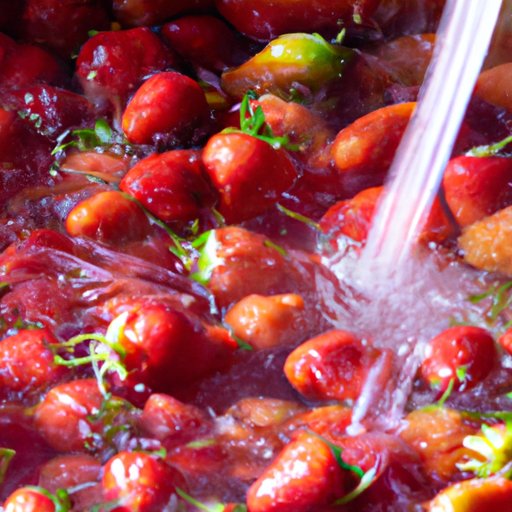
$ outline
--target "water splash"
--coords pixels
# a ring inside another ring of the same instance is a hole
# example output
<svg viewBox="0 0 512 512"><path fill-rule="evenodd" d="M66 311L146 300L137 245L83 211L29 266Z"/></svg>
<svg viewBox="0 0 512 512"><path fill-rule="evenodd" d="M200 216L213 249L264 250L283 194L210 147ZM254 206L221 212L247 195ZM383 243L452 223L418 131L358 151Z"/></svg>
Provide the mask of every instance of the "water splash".
<svg viewBox="0 0 512 512"><path fill-rule="evenodd" d="M344 296L342 305L325 289L327 310L330 304L331 320L337 328L348 329L369 337L375 345L394 352L393 378L382 384L384 359L379 360L372 369L360 397L354 406L352 430L355 434L363 422L384 430L395 427L402 416L426 342L449 325L449 318L468 306L466 299L475 289L464 285L474 283L474 275L467 276L460 266L447 267L442 273L435 258L424 258L419 261L411 257L417 234L423 225L435 197L476 81L486 55L501 6L501 0L448 0L437 36L436 50L416 110L403 138L390 172L390 180L383 198L378 207L365 249L357 262L345 258L328 262L343 284L345 294L354 289L353 298Z"/></svg>
<svg viewBox="0 0 512 512"><path fill-rule="evenodd" d="M405 133L390 171L390 180L383 198L378 207L361 261L361 280L366 278L365 268L374 267L377 272L385 272L394 268L408 258L416 236L425 220L436 194L479 73L487 52L501 6L501 0L448 0L437 35L434 56L425 81L417 108Z"/></svg>

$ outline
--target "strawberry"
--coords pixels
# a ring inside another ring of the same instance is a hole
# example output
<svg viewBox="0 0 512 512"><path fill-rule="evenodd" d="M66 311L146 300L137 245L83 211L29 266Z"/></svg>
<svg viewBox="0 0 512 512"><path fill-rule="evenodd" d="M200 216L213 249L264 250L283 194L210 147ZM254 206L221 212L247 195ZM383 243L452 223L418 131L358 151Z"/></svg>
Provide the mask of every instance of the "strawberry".
<svg viewBox="0 0 512 512"><path fill-rule="evenodd" d="M108 460L104 468L102 482L105 498L109 501L117 501L119 505L110 510L114 512L153 512L166 510L171 502L176 496L176 487L184 487L184 479L178 471L166 463L143 452L129 452L123 451Z"/></svg>
<svg viewBox="0 0 512 512"><path fill-rule="evenodd" d="M78 3L74 0L27 0L24 9L22 31L25 39L31 42L42 43L58 52L65 57L71 57L73 52L78 49L81 44L87 40L89 31L93 29L98 30L105 30L109 28L109 20L104 3L100 0L82 0Z"/></svg>
<svg viewBox="0 0 512 512"><path fill-rule="evenodd" d="M336 248L336 239L343 235L348 237L357 242L364 244L368 234L378 202L383 192L383 187L371 187L360 192L350 199L341 201L332 206L324 215L319 223L322 231L333 239L332 245ZM442 207L440 200L436 197L422 231L418 236L418 240L424 242L442 242L453 234L453 228Z"/></svg>
<svg viewBox="0 0 512 512"><path fill-rule="evenodd" d="M18 89L10 94L7 101L10 108L17 111L20 116L32 123L38 132L55 139L66 129L88 124L93 121L93 111L92 106L83 96L61 89L47 85L34 85Z"/></svg>
<svg viewBox="0 0 512 512"><path fill-rule="evenodd" d="M443 184L446 201L452 213L460 226L465 227L503 208L512 204L512 159L498 156L481 157L467 156L460 156L450 160L444 173Z"/></svg>
<svg viewBox="0 0 512 512"><path fill-rule="evenodd" d="M205 283L213 294L219 306L224 308L240 300L250 294L268 295L291 292L297 288L296 280L297 276L287 257L274 247L267 238L262 235L237 227L226 227L209 232L199 260L200 280Z"/></svg>
<svg viewBox="0 0 512 512"><path fill-rule="evenodd" d="M476 95L492 105L504 108L510 111L512 108L512 102L510 98L510 79L512 75L512 63L508 62L504 63L483 71L480 75L477 82L475 90Z"/></svg>
<svg viewBox="0 0 512 512"><path fill-rule="evenodd" d="M225 314L225 321L233 330L234 334L242 339L256 349L263 349L285 345L295 342L297 338L301 336L305 328L302 316L304 312L304 302L301 296L296 294L289 294L266 296L252 294L238 302Z"/></svg>
<svg viewBox="0 0 512 512"><path fill-rule="evenodd" d="M296 179L297 174L293 164L283 149L275 149L267 142L245 133L221 133L211 137L204 149L203 160L206 170L219 193L219 210L228 223L237 223L254 217L264 212L277 203L282 193L287 191Z"/></svg>
<svg viewBox="0 0 512 512"><path fill-rule="evenodd" d="M100 461L91 455L81 454L67 454L55 457L44 464L39 471L39 485L53 493L60 489L64 489L73 487L90 482L97 481L100 476L102 467Z"/></svg>
<svg viewBox="0 0 512 512"><path fill-rule="evenodd" d="M168 395L164 394L152 394L148 399L144 406L140 419L141 428L152 437L161 440L169 439L173 440L176 439L180 442L190 440L199 435L208 431L210 427L210 421L207 415L202 411L194 406L183 403Z"/></svg>
<svg viewBox="0 0 512 512"><path fill-rule="evenodd" d="M6 512L57 512L56 506L53 500L43 492L35 488L25 487L21 487L11 494L4 503L2 510Z"/></svg>
<svg viewBox="0 0 512 512"><path fill-rule="evenodd" d="M71 210L66 219L66 229L71 236L84 236L108 243L117 244L127 241L141 239L149 232L150 228L146 215L138 205L118 191L105 191L94 195L81 202Z"/></svg>
<svg viewBox="0 0 512 512"><path fill-rule="evenodd" d="M221 71L241 63L245 56L240 48L234 33L224 22L214 16L183 16L164 25L161 32L163 38L169 42L172 48L176 50L181 56L195 65L213 71Z"/></svg>
<svg viewBox="0 0 512 512"><path fill-rule="evenodd" d="M430 501L424 505L425 512L488 512L492 510L498 510L501 512L510 512L512 509L511 505L512 499L512 482L504 477L493 477L489 478L476 478L459 482L447 487L441 491Z"/></svg>
<svg viewBox="0 0 512 512"><path fill-rule="evenodd" d="M285 363L284 372L291 385L306 398L316 400L354 400L358 398L371 367L378 359L384 357L387 363L387 371L382 373L382 378L390 377L391 363L389 354L373 347L369 344L365 344L353 334L343 330L333 330L320 335L303 343L289 355Z"/></svg>
<svg viewBox="0 0 512 512"><path fill-rule="evenodd" d="M439 390L440 395L451 385L456 389L461 391L472 388L482 381L491 371L497 359L497 352L493 338L489 332L482 328L469 326L458 326L447 329L429 341L425 350L425 357L421 365L420 372L423 379Z"/></svg>
<svg viewBox="0 0 512 512"><path fill-rule="evenodd" d="M190 11L199 10L205 10L213 6L213 0L174 0L170 2L166 0L113 0L112 4L114 15L122 24L127 26L152 25L160 23L179 14Z"/></svg>
<svg viewBox="0 0 512 512"><path fill-rule="evenodd" d="M39 432L51 447L58 451L64 452L75 451L82 452L87 450L92 444L93 436L101 432L102 425L94 422L92 417L100 411L104 398L99 389L96 379L81 379L58 385L50 390L43 400L37 407L35 411L35 425Z"/></svg>
<svg viewBox="0 0 512 512"><path fill-rule="evenodd" d="M4 55L0 60L0 89L6 90L30 86L37 83L45 83L53 85L62 86L66 84L67 80L65 74L64 68L58 60L48 52L41 48L27 44L17 44L5 35L0 38L0 55Z"/></svg>
<svg viewBox="0 0 512 512"><path fill-rule="evenodd" d="M331 147L331 154L337 169L342 173L351 172L378 175L387 172L416 104L413 102L397 104L381 108L358 119L338 133Z"/></svg>
<svg viewBox="0 0 512 512"><path fill-rule="evenodd" d="M425 473L433 478L448 481L454 477L459 471L456 465L468 458L471 451L463 446L463 441L466 436L476 433L477 427L459 411L442 407L427 407L413 411L405 416L399 435L405 441L417 452L422 462Z"/></svg>
<svg viewBox="0 0 512 512"><path fill-rule="evenodd" d="M236 345L232 340L221 338L212 333L196 320L188 317L183 313L159 301L147 299L124 304L118 309L119 315L113 320L119 327L116 341L123 349L123 361L127 369L134 372L134 377L158 391L165 391L180 383L189 382L204 376L226 365Z"/></svg>
<svg viewBox="0 0 512 512"><path fill-rule="evenodd" d="M91 101L101 105L105 100L109 100L118 108L123 106L128 97L148 75L165 69L175 64L175 59L172 53L165 46L161 40L147 28L132 29L113 32L101 32L89 39L82 47L78 56L76 67L76 73L87 95Z"/></svg>
<svg viewBox="0 0 512 512"><path fill-rule="evenodd" d="M307 512L328 504L343 495L347 482L347 478L344 474L329 446L320 438L314 434L303 431L298 433L296 437L289 443L285 447L273 462L249 489L247 495L247 504L249 512Z"/></svg>
<svg viewBox="0 0 512 512"><path fill-rule="evenodd" d="M122 119L122 128L129 141L138 144L150 144L161 140L165 143L174 144L185 141L189 144L189 139L196 140L208 119L209 109L204 93L197 82L185 75L175 72L166 72L156 74L147 80L137 91L126 107Z"/></svg>
<svg viewBox="0 0 512 512"><path fill-rule="evenodd" d="M120 188L137 199L141 203L152 213L162 221L167 222L192 220L198 217L201 209L209 207L213 205L215 198L213 190L204 171L200 155L197 151L189 150L177 150L158 154L152 155L138 162L126 175L120 183Z"/></svg>
<svg viewBox="0 0 512 512"><path fill-rule="evenodd" d="M64 374L64 369L54 364L54 354L49 345L58 343L58 341L49 329L36 329L32 330L22 329L17 334L3 339L0 343L0 385L1 393L9 395L15 393L19 396L30 394L45 388L59 379Z"/></svg>
<svg viewBox="0 0 512 512"><path fill-rule="evenodd" d="M327 32L331 35L335 35L339 30L338 20L342 20L343 25L354 26L354 13L365 18L370 16L377 6L378 2L374 0L360 0L356 2L352 0L341 0L334 5L330 0L319 0L314 5L304 0L295 2L291 4L285 0L216 0L216 5L223 16L241 32L255 39L264 40L272 39L279 35L294 32Z"/></svg>
<svg viewBox="0 0 512 512"><path fill-rule="evenodd" d="M508 328L498 339L497 341L498 343L506 353L512 355L512 328Z"/></svg>
<svg viewBox="0 0 512 512"><path fill-rule="evenodd" d="M465 228L462 234L458 239L458 244L463 254L464 260L471 265L477 268L493 272L497 271L512 277L512 245L509 243L512 232L512 206L508 206L491 215L487 216Z"/></svg>

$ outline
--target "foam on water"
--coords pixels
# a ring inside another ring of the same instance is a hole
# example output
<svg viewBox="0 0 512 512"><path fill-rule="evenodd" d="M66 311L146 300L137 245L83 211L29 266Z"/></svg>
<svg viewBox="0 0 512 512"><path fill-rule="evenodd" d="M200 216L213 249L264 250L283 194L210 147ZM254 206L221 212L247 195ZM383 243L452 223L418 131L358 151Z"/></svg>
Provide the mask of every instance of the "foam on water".
<svg viewBox="0 0 512 512"><path fill-rule="evenodd" d="M416 237L437 193L442 176L489 45L501 6L501 0L448 0L437 36L436 51L414 115L405 134L390 172L390 181L383 199L379 205L366 247L360 259L337 258L328 262L342 283L344 294L341 300L327 282L318 284L324 287L326 309L334 325L369 337L376 346L392 350L394 354L394 377L384 382L381 377L386 361L382 358L373 367L362 394L354 409L353 430L357 431L361 420L371 421L376 428L392 428L402 415L426 341L448 326L451 317L470 307L466 299L474 290L475 275L457 265L447 267L441 272L434 258L423 257L420 262L411 256Z"/></svg>

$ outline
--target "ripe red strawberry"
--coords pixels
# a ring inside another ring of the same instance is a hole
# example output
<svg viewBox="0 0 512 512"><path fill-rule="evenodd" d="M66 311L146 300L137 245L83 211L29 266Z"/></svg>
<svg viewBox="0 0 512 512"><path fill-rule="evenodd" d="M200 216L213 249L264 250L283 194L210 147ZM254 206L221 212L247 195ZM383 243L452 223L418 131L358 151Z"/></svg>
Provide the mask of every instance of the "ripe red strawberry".
<svg viewBox="0 0 512 512"><path fill-rule="evenodd" d="M213 6L213 0L174 0L170 2L166 0L113 0L113 9L115 17L125 26L151 25L160 23L181 13L190 11L211 9Z"/></svg>
<svg viewBox="0 0 512 512"><path fill-rule="evenodd" d="M102 481L105 498L109 501L116 501L120 504L114 508L112 512L153 512L166 510L172 499L176 497L176 487L184 488L184 478L178 471L161 460L142 452L129 452L123 451L111 458L105 466Z"/></svg>
<svg viewBox="0 0 512 512"><path fill-rule="evenodd" d="M58 385L50 390L43 400L37 407L35 413L35 425L39 432L51 447L58 451L65 452L75 451L82 452L87 450L87 446L92 444L92 435L100 433L102 428L102 424L94 424L90 417L99 412L104 399L98 387L96 379L81 379Z"/></svg>
<svg viewBox="0 0 512 512"><path fill-rule="evenodd" d="M129 141L138 144L150 144L161 140L165 143L189 142L197 138L208 119L209 109L204 93L197 82L185 75L175 72L165 72L156 74L147 80L137 91L126 107L122 120L122 128Z"/></svg>
<svg viewBox="0 0 512 512"><path fill-rule="evenodd" d="M489 374L495 363L497 356L496 348L493 338L489 332L482 328L469 326L459 326L447 329L435 337L427 343L425 358L421 364L420 371L422 377L442 394L452 382L455 389L462 390L472 388L480 382Z"/></svg>
<svg viewBox="0 0 512 512"><path fill-rule="evenodd" d="M297 291L299 277L290 263L289 259L271 244L269 239L259 234L251 232L242 228L232 226L211 231L203 250L200 263L204 261L206 269L203 277L220 308L225 308L251 294L269 295Z"/></svg>
<svg viewBox="0 0 512 512"><path fill-rule="evenodd" d="M159 301L158 300L135 300L113 308L123 317L118 317L120 328L118 341L126 353L123 361L127 369L133 372L133 378L148 385L157 391L165 391L179 384L192 381L229 364L229 357L237 345L231 340L222 338L210 332L199 322L188 317L183 313Z"/></svg>
<svg viewBox="0 0 512 512"><path fill-rule="evenodd" d="M346 331L333 330L311 339L302 344L289 355L284 366L285 375L293 387L308 399L325 400L333 399L338 400L357 399L361 391L370 368L381 357L387 358L387 371L382 373L382 379L388 378L391 367L391 359L388 354L369 345L364 343L354 335Z"/></svg>
<svg viewBox="0 0 512 512"><path fill-rule="evenodd" d="M452 213L460 226L465 227L507 206L512 204L512 158L495 156L487 157L460 156L449 161L444 175L443 184L446 201Z"/></svg>
<svg viewBox="0 0 512 512"><path fill-rule="evenodd" d="M222 71L229 67L241 64L240 57L243 59L237 40L233 31L221 20L212 16L184 16L166 24L162 28L162 35L180 55L195 65L214 71Z"/></svg>
<svg viewBox="0 0 512 512"><path fill-rule="evenodd" d="M233 132L214 135L205 146L203 154L203 161L206 169L213 183L220 195L219 210L228 223L237 223L254 217L264 212L279 201L281 194L289 189L297 178L297 173L290 159L283 149L274 149L269 143L245 133Z"/></svg>
<svg viewBox="0 0 512 512"><path fill-rule="evenodd" d="M54 139L67 129L87 125L93 122L93 111L92 106L83 96L58 88L47 85L33 85L12 91L7 97L6 102L12 110L17 111L20 116L32 124L38 132Z"/></svg>
<svg viewBox="0 0 512 512"><path fill-rule="evenodd" d="M3 508L4 512L56 512L56 507L52 499L39 490L26 487L21 487L11 494L3 504Z"/></svg>
<svg viewBox="0 0 512 512"><path fill-rule="evenodd" d="M199 152L190 150L176 150L150 156L137 163L125 176L120 184L120 188L134 197L139 201L152 213L164 222L185 221L197 218L201 209L213 205L215 198L213 189L205 175Z"/></svg>
<svg viewBox="0 0 512 512"><path fill-rule="evenodd" d="M45 83L53 85L61 86L66 84L67 80L64 68L55 57L45 50L39 47L26 44L17 44L5 35L0 36L0 65L0 89L5 90L14 89L32 85L38 83Z"/></svg>
<svg viewBox="0 0 512 512"><path fill-rule="evenodd" d="M296 1L291 4L286 0L216 0L216 5L222 15L240 31L255 39L266 40L272 39L281 34L296 32L327 32L335 36L339 29L338 23L341 19L344 26L354 26L354 14L358 14L364 18L371 15L379 2L372 0L360 0L356 2L352 0L342 0L333 4L330 0L318 0L313 4L306 0Z"/></svg>
<svg viewBox="0 0 512 512"><path fill-rule="evenodd" d="M25 39L31 42L42 43L58 52L65 57L70 57L88 37L88 31L93 30L105 30L109 28L109 20L104 3L100 0L82 0L78 3L74 0L27 0L24 9L22 31Z"/></svg>
<svg viewBox="0 0 512 512"><path fill-rule="evenodd" d="M336 239L342 235L346 236L357 242L365 244L377 205L383 191L383 187L373 187L361 191L352 198L338 202L325 213L320 222L321 230L332 238L334 247L336 247ZM442 207L440 200L436 197L422 231L418 236L418 241L429 242L441 242L450 236L454 231L449 219Z"/></svg>
<svg viewBox="0 0 512 512"><path fill-rule="evenodd" d="M387 172L416 104L413 102L390 105L376 110L358 119L338 133L331 147L331 154L337 169L341 172L345 173L350 171L372 175L381 174Z"/></svg>
<svg viewBox="0 0 512 512"><path fill-rule="evenodd" d="M296 294L287 294L266 296L251 294L234 305L225 315L225 321L232 329L235 334L256 349L263 349L292 344L302 335L305 329L304 312L304 302L301 296Z"/></svg>
<svg viewBox="0 0 512 512"><path fill-rule="evenodd" d="M113 32L101 32L89 39L82 47L78 56L76 68L77 75L88 97L95 103L100 104L109 99L118 107L126 101L130 93L136 89L146 76L175 65L175 57L163 43L149 28L138 28Z"/></svg>
<svg viewBox="0 0 512 512"><path fill-rule="evenodd" d="M201 410L192 405L183 403L168 395L164 394L152 394L148 399L143 409L140 419L140 424L143 430L153 437L162 441L166 439L178 440L180 444L192 439L202 433L205 433L210 428L210 421L207 415Z"/></svg>
<svg viewBox="0 0 512 512"><path fill-rule="evenodd" d="M105 191L94 195L81 202L71 210L66 219L66 229L71 236L83 236L104 242L114 244L134 240L140 240L149 232L150 228L147 217L140 207L133 201L127 198L121 193L117 191Z"/></svg>
<svg viewBox="0 0 512 512"><path fill-rule="evenodd" d="M48 345L53 344L58 344L58 339L47 329L37 329L31 330L23 329L14 335L3 339L0 343L0 394L5 396L16 393L19 397L45 388L59 379L64 374L64 369L54 364L54 354Z"/></svg>
<svg viewBox="0 0 512 512"><path fill-rule="evenodd" d="M311 433L304 431L298 434L281 452L273 462L250 488L247 494L247 501L248 509L252 512L306 512L319 509L323 505L329 504L344 494L348 479L338 464L329 446L319 437Z"/></svg>

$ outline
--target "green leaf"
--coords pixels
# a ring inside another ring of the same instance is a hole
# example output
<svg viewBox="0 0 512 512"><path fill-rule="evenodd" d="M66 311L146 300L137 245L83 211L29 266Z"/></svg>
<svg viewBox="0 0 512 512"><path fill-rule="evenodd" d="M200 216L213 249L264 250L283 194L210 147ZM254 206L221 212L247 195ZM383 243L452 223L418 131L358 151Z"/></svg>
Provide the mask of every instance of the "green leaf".
<svg viewBox="0 0 512 512"><path fill-rule="evenodd" d="M357 476L361 478L364 476L364 471L360 467L353 465L348 464L343 460L342 455L342 448L332 443L328 440L322 436L313 431L308 431L313 435L318 438L325 444L328 446L336 461L338 465L341 469L351 471Z"/></svg>
<svg viewBox="0 0 512 512"><path fill-rule="evenodd" d="M456 375L459 381L462 383L466 380L468 368L466 365L464 365L456 368Z"/></svg>
<svg viewBox="0 0 512 512"><path fill-rule="evenodd" d="M191 275L191 278L203 285L207 285L209 283L213 270L218 266L223 263L223 260L217 256L217 252L218 242L217 242L215 230L211 230L202 234L199 238L192 242L192 246L199 251L199 257L197 261L197 266L198 270Z"/></svg>
<svg viewBox="0 0 512 512"><path fill-rule="evenodd" d="M263 244L268 248L270 248L276 250L281 256L286 257L288 256L286 249L272 241L268 239L266 239Z"/></svg>
<svg viewBox="0 0 512 512"><path fill-rule="evenodd" d="M447 400L451 395L453 391L455 380L451 379L446 389L441 397L437 402L436 405L440 406L440 407L444 406L444 405Z"/></svg>
<svg viewBox="0 0 512 512"><path fill-rule="evenodd" d="M191 496L182 489L176 486L176 493L185 501L190 504L194 506L198 509L205 512L223 512L225 508L225 504L217 503L210 506L203 503L197 500Z"/></svg>
<svg viewBox="0 0 512 512"><path fill-rule="evenodd" d="M471 149L466 153L467 156L480 157L488 157L493 156L499 154L502 149L512 142L512 134L504 139L496 143L489 145L478 146Z"/></svg>
<svg viewBox="0 0 512 512"><path fill-rule="evenodd" d="M371 468L362 476L356 488L343 497L335 501L335 505L342 505L351 502L371 486L375 479L377 472L377 468Z"/></svg>
<svg viewBox="0 0 512 512"><path fill-rule="evenodd" d="M309 218L299 213L293 211L285 207L278 203L276 206L279 212L293 219L305 224L310 227L317 231L321 231L320 224Z"/></svg>
<svg viewBox="0 0 512 512"><path fill-rule="evenodd" d="M4 483L5 477L9 467L10 463L15 455L16 455L16 451L12 449L6 448L0 448L0 485Z"/></svg>
<svg viewBox="0 0 512 512"><path fill-rule="evenodd" d="M287 136L276 136L273 132L271 128L266 122L264 113L262 108L259 104L254 110L251 104L251 100L257 99L257 95L252 91L248 91L244 96L240 105L240 130L233 128L226 128L222 133L244 133L268 143L276 150L284 148L290 151L297 151L301 147L295 144L291 144Z"/></svg>
<svg viewBox="0 0 512 512"><path fill-rule="evenodd" d="M102 144L107 144L111 142L113 132L107 121L104 119L98 119L95 124L95 133L98 138Z"/></svg>

